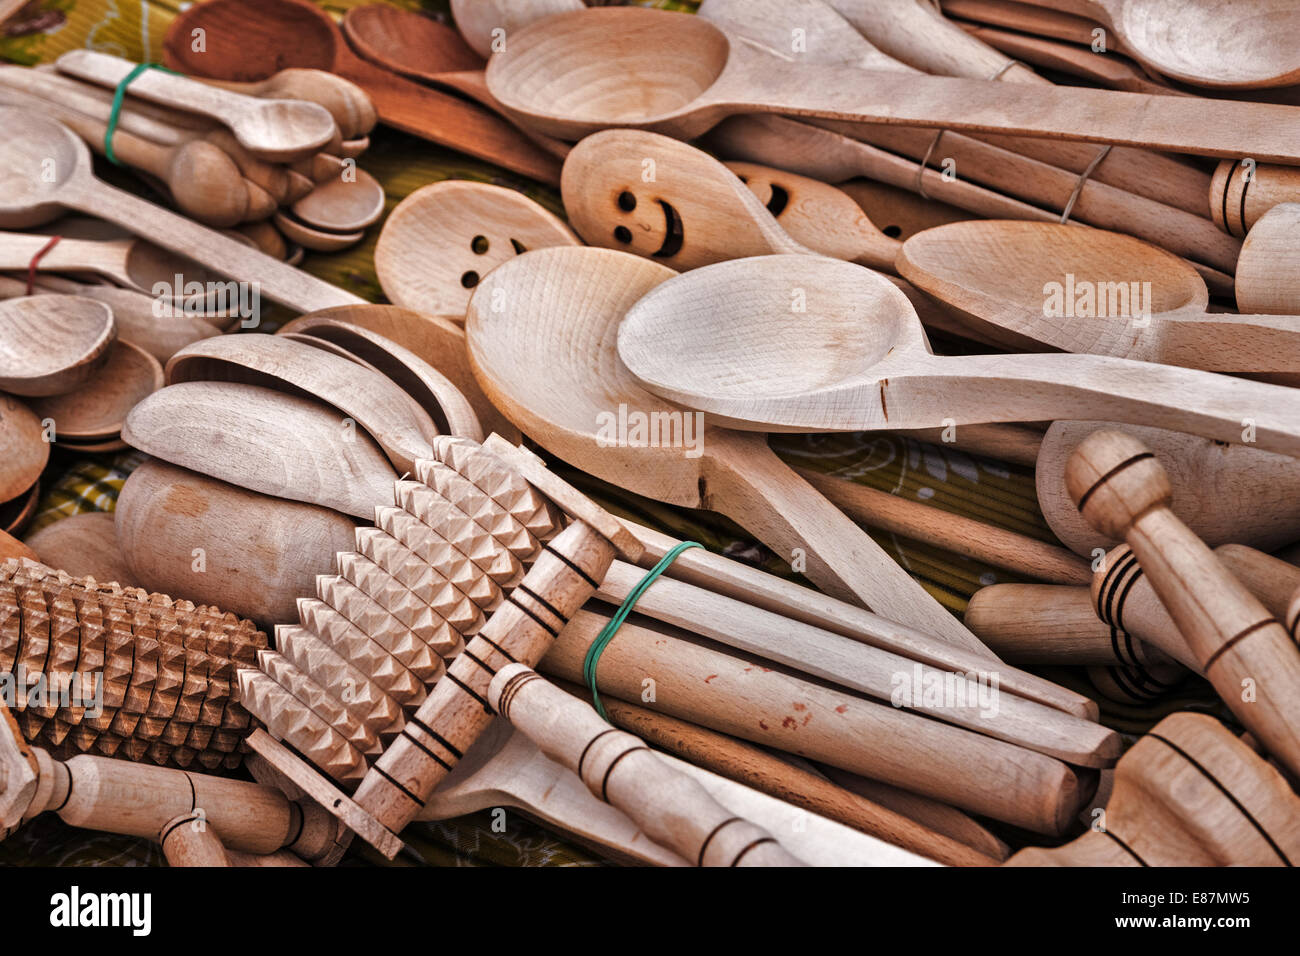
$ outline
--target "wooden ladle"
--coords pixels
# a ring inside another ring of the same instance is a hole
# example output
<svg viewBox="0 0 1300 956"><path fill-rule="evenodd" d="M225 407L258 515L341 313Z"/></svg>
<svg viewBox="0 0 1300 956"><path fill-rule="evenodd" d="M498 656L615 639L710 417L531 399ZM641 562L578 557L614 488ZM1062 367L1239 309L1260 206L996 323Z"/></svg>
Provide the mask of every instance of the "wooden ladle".
<svg viewBox="0 0 1300 956"><path fill-rule="evenodd" d="M462 321L470 297L481 278L501 263L529 249L561 245L580 245L580 241L562 220L515 189L464 180L446 180L421 187L402 200L386 219L375 249L375 268L386 297L398 306L435 315L446 315Z"/></svg>
<svg viewBox="0 0 1300 956"><path fill-rule="evenodd" d="M199 76L238 81L262 80L284 67L316 68L338 74L366 91L383 123L425 139L456 149L546 182L558 181L559 164L506 120L479 105L421 85L365 61L351 51L338 26L323 9L305 0L213 0L187 8L173 21L164 43L166 65ZM206 43L203 51L192 50L191 34L195 29L203 29ZM284 37L294 37L291 50L285 46Z"/></svg>
<svg viewBox="0 0 1300 956"><path fill-rule="evenodd" d="M619 353L632 375L653 392L746 430L848 431L1004 421L1036 421L1083 416L1144 423L1156 417L1163 426L1226 441L1240 440L1245 419L1253 424L1259 447L1300 458L1300 397L1289 389L1192 370L1107 357L1068 354L933 356L911 302L884 277L849 263L819 257L765 256L708 266L663 283L630 308L619 334Z"/></svg>
<svg viewBox="0 0 1300 956"><path fill-rule="evenodd" d="M916 286L943 303L986 334L1013 347L1034 349L1043 347L1217 371L1300 373L1300 318L1292 316L1208 314L1208 291L1199 275L1188 263L1160 248L1124 234L1054 223L981 220L943 225L917 234L904 243L898 261L899 271Z"/></svg>
<svg viewBox="0 0 1300 956"><path fill-rule="evenodd" d="M157 391L131 409L121 435L133 447L176 465L252 490L280 498L317 504L364 519L373 519L376 505L393 505L396 474L370 435L346 421L344 416L312 399L288 395L259 386L230 382L185 382Z"/></svg>
<svg viewBox="0 0 1300 956"><path fill-rule="evenodd" d="M737 113L779 112L841 120L1014 133L1148 147L1218 156L1252 155L1263 161L1300 161L1293 110L1268 104L1228 104L1071 88L1066 90L788 62L729 39L726 33L696 16L633 8L598 8L546 18L520 30L487 67L489 89L516 122L570 141L604 126L639 126L690 139Z"/></svg>
<svg viewBox="0 0 1300 956"><path fill-rule="evenodd" d="M247 334L203 340L178 352L166 366L167 384L197 381L234 381L286 390L293 394L308 394L352 417L379 444L398 473L414 470L414 460L432 456L431 442L438 430L422 408L386 376L346 359L329 355L285 337L262 334Z"/></svg>
<svg viewBox="0 0 1300 956"><path fill-rule="evenodd" d="M147 70L135 77L128 89L128 95L209 118L228 127L241 145L265 159L276 161L292 160L319 150L333 139L337 131L332 115L317 103L301 100L259 98L233 92L158 70ZM109 89L116 89L136 66L134 62L92 50L78 49L63 54L56 62L58 71Z"/></svg>
<svg viewBox="0 0 1300 956"><path fill-rule="evenodd" d="M1026 3L1087 17L1109 27L1122 41L1126 52L1160 74L1200 87L1249 89L1292 85L1300 82L1300 22L1296 19L1294 5L1286 0L1246 0L1225 8L1192 0L1020 0Z"/></svg>
<svg viewBox="0 0 1300 956"><path fill-rule="evenodd" d="M867 535L780 461L760 437L712 427L697 428L698 420L641 389L618 359L615 342L621 316L638 298L675 274L656 262L612 250L558 247L533 251L501 265L484 279L470 301L466 329L471 361L486 394L523 431L559 457L621 487L674 505L709 508L729 515L830 594L876 608L891 619L981 653L984 649ZM634 416L678 416L675 440L670 432L652 446L650 435L621 434L616 423Z"/></svg>
<svg viewBox="0 0 1300 956"><path fill-rule="evenodd" d="M584 9L583 0L451 0L451 9L457 28L468 44L485 59L492 55L494 41L500 42L527 24L554 14Z"/></svg>
<svg viewBox="0 0 1300 956"><path fill-rule="evenodd" d="M0 227L21 229L53 220L66 208L77 209L164 242L168 249L242 282L257 283L261 295L301 311L364 301L236 241L98 180L92 171L89 151L84 142L63 125L30 111L0 107L0 125L12 133L0 145L0 182L7 184L0 199ZM46 182L40 173L49 159L60 173L56 182Z"/></svg>

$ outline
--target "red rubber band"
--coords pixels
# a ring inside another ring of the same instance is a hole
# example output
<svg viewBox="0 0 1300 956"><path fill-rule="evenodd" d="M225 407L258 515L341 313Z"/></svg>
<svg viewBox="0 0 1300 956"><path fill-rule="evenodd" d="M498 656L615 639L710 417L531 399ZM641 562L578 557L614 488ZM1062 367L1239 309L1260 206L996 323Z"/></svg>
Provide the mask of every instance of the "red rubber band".
<svg viewBox="0 0 1300 956"><path fill-rule="evenodd" d="M27 278L26 295L30 296L34 294L37 267L42 258L52 250L63 238L55 234L32 258L28 267Z"/></svg>

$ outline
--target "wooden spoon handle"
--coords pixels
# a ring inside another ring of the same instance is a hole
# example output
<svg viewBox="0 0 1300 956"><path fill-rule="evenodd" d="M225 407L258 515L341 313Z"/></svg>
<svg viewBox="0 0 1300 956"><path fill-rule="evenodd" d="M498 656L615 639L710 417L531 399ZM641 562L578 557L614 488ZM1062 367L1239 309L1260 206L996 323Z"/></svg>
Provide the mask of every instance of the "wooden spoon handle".
<svg viewBox="0 0 1300 956"><path fill-rule="evenodd" d="M769 449L764 440L718 430L710 433L711 450L704 490L705 506L729 516L830 595L875 609L900 622L969 650L986 653L987 649L926 591L863 530L804 481Z"/></svg>
<svg viewBox="0 0 1300 956"><path fill-rule="evenodd" d="M653 840L678 852L684 858L701 866L790 866L803 864L783 849L769 833L720 806L696 782L678 773L634 735L610 727L593 709L546 681L528 666L514 662L501 668L488 686L488 700L492 707L537 744L543 753L577 773L594 795L627 813Z"/></svg>
<svg viewBox="0 0 1300 956"><path fill-rule="evenodd" d="M1155 335L1139 336L1130 356L1141 360L1217 372L1300 373L1300 317L1287 315L1267 315L1191 313L1176 312L1157 316L1161 328Z"/></svg>
<svg viewBox="0 0 1300 956"><path fill-rule="evenodd" d="M1025 135L1143 147L1224 158L1256 157L1258 161L1300 164L1300 145L1293 108L1271 104L1229 102L1088 89L1034 86L945 77L880 72L811 63L792 63L756 55L749 63L732 65L696 105L726 105L731 112L773 112L857 121Z"/></svg>
<svg viewBox="0 0 1300 956"><path fill-rule="evenodd" d="M908 427L933 423L914 416L925 409L947 408L957 423L1085 418L1119 422L1143 423L1158 418L1162 426L1226 442L1252 441L1262 449L1300 458L1300 396L1294 390L1191 369L1089 355L1043 354L970 356L926 359L932 373L917 377L890 375L885 397L889 426ZM882 391L873 383L867 396L879 412Z"/></svg>
<svg viewBox="0 0 1300 956"><path fill-rule="evenodd" d="M365 304L364 300L217 232L100 181L93 179L67 198L81 210L112 222L233 279L255 284L257 293L303 313L336 306Z"/></svg>

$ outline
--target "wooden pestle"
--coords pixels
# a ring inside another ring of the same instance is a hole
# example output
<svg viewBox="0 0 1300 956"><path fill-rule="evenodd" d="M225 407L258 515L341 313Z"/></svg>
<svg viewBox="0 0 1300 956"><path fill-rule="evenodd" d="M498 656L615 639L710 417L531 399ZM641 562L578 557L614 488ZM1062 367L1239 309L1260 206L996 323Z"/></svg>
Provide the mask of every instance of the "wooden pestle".
<svg viewBox="0 0 1300 956"><path fill-rule="evenodd" d="M230 849L265 855L285 848L307 860L337 859L341 854L338 825L324 809L312 802L293 803L277 790L254 783L118 759L81 754L64 762L25 742L10 711L0 703L0 833L9 832L28 819L49 810L72 826L157 840L164 825L179 815L199 811L207 824L217 829Z"/></svg>
<svg viewBox="0 0 1300 956"><path fill-rule="evenodd" d="M1291 791L1283 777L1212 717L1179 712L1164 719L1123 757L1115 768L1113 793L1093 829L1067 845L1055 849L1027 848L1011 857L1006 866L1292 866L1300 863L1300 797Z"/></svg>
<svg viewBox="0 0 1300 956"><path fill-rule="evenodd" d="M747 742L612 697L602 696L601 701L612 724L631 732L657 748L726 777L929 858L952 866L981 866L998 864L1004 856L992 857L912 819ZM583 698L582 688L565 682L561 689Z"/></svg>
<svg viewBox="0 0 1300 956"><path fill-rule="evenodd" d="M1074 768L1054 758L944 723L845 693L701 646L666 632L629 623L625 623L599 659L600 687L615 697L640 699L653 709L723 732L903 787L971 811L1045 833L1062 833L1095 786L1095 772ZM583 659L608 618L579 610L541 663L543 673L570 681L583 681Z"/></svg>
<svg viewBox="0 0 1300 956"><path fill-rule="evenodd" d="M1209 206L1214 223L1221 229L1233 236L1244 237L1260 218L1277 204L1300 202L1300 168L1273 164L1256 164L1243 161L1224 160L1219 163L1212 177L1209 192Z"/></svg>
<svg viewBox="0 0 1300 956"><path fill-rule="evenodd" d="M1065 474L1068 491L1086 520L1105 533L1127 541L1184 639L1199 668L1254 737L1294 774L1300 770L1300 652L1271 613L1170 510L1171 487L1164 469L1140 441L1122 432L1102 430L1086 438L1070 457Z"/></svg>
<svg viewBox="0 0 1300 956"><path fill-rule="evenodd" d="M499 669L488 687L488 702L498 713L531 739L544 754L575 772L595 796L628 814L653 840L699 866L783 866L802 865L766 831L723 808L697 783L663 761L637 736L610 727L595 710L551 684L526 665L511 662Z"/></svg>
<svg viewBox="0 0 1300 956"><path fill-rule="evenodd" d="M997 712L989 715L971 692L963 701L944 701L933 707L928 700L914 698L896 705L1082 766L1108 766L1121 754L1118 736L1093 721L1060 712L1000 688L1004 665L982 666L972 673L938 668L810 626L681 581L660 577L643 592L636 606L638 613L830 683L882 701L890 701L899 683L915 674L919 680L940 683L954 675L962 681L984 679L998 682ZM618 561L612 563L595 595L619 605L643 578L642 570Z"/></svg>

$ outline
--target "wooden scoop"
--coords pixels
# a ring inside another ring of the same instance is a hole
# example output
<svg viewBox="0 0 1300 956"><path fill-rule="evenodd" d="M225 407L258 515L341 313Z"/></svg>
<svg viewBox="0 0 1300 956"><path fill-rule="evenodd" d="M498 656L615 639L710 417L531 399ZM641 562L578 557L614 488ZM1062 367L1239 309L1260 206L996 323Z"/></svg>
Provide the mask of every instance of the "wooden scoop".
<svg viewBox="0 0 1300 956"><path fill-rule="evenodd" d="M1064 90L786 62L730 40L724 32L696 16L630 8L599 8L547 18L522 29L487 68L488 87L515 120L550 135L572 140L604 126L637 125L689 139L700 134L731 114L755 112L778 112L835 119L1079 139L1230 157L1251 154L1264 161L1299 161L1292 110L1267 104L1224 104L1073 88Z"/></svg>
<svg viewBox="0 0 1300 956"><path fill-rule="evenodd" d="M674 275L669 269L641 258L608 250L556 247L528 253L497 268L477 288L467 314L467 333L473 369L488 396L528 435L566 461L629 490L675 505L715 509L740 522L784 559L805 563L807 576L830 594L874 607L893 620L975 650L982 648L860 529L779 461L761 437L696 426L697 419L639 389L619 360L615 347L618 325L626 309L643 294ZM630 415L678 415L677 447L649 446L650 436L619 435L617 421ZM696 450L685 444L690 427ZM494 311L492 301L505 303L501 311Z"/></svg>
<svg viewBox="0 0 1300 956"><path fill-rule="evenodd" d="M259 334L246 334L205 340L178 352L167 364L167 384L196 381L233 381L308 394L352 417L376 441L399 473L413 471L415 459L432 456L431 442L438 432L431 418L387 376L342 358L328 355L284 337Z"/></svg>
<svg viewBox="0 0 1300 956"><path fill-rule="evenodd" d="M340 75L365 91L383 123L549 183L558 181L559 163L505 120L481 106L428 88L366 62L350 50L337 24L321 8L304 0L211 0L183 11L173 22L164 41L165 61L169 67L200 76L239 81L261 80L288 66L322 69ZM190 37L195 29L203 29L207 44L203 51L193 51ZM291 51L285 49L285 37L296 38Z"/></svg>
<svg viewBox="0 0 1300 956"><path fill-rule="evenodd" d="M45 439L42 423L24 403L8 395L0 394L0 502L7 502L30 489L38 480L49 458L51 444Z"/></svg>
<svg viewBox="0 0 1300 956"><path fill-rule="evenodd" d="M273 161L286 161L317 151L331 141L338 131L330 113L318 104L301 100L265 99L232 92L159 70L147 70L135 77L128 88L128 95L207 117L228 127L244 148ZM83 49L66 52L55 63L61 72L115 90L138 64L108 54Z"/></svg>
<svg viewBox="0 0 1300 956"><path fill-rule="evenodd" d="M260 294L303 312L334 305L358 303L362 300L238 242L94 178L88 147L63 125L29 111L0 107L0 124L13 133L0 146L0 177L12 186L0 199L0 227L23 228L51 221L65 208L74 208L162 241L168 249L219 272L259 286ZM46 159L53 160L61 174L56 182L44 182L38 173Z"/></svg>
<svg viewBox="0 0 1300 956"><path fill-rule="evenodd" d="M453 28L416 12L384 4L371 4L349 9L344 16L342 28L353 48L363 57L373 63L415 80L446 87L467 96L495 112L500 112L498 104L487 88L484 72L485 60L469 47ZM567 154L569 144L525 129L521 131L549 153L561 159Z"/></svg>
<svg viewBox="0 0 1300 956"><path fill-rule="evenodd" d="M1065 465L1076 447L1092 432L1104 427L1117 428L1139 439L1159 457L1170 479L1181 520L1212 547L1234 541L1269 551L1300 540L1300 476L1291 458L1262 451L1241 443L1229 444L1179 432L1137 425L1119 425L1098 421L1057 421L1046 431L1036 465L1038 503L1052 532L1075 553L1094 559L1119 543L1086 523L1064 490Z"/></svg>
<svg viewBox="0 0 1300 956"><path fill-rule="evenodd" d="M373 176L359 168L352 171L351 178L334 177L318 184L312 192L292 204L291 211L298 220L317 229L341 233L356 232L372 225L384 214L385 194L383 188Z"/></svg>
<svg viewBox="0 0 1300 956"><path fill-rule="evenodd" d="M503 262L526 250L557 245L579 245L579 240L563 221L518 191L494 185L461 180L448 180L421 187L402 200L386 219L374 251L375 268L386 296L395 304L411 310L462 320L470 297L482 277Z"/></svg>
<svg viewBox="0 0 1300 956"><path fill-rule="evenodd" d="M112 311L103 303L81 297L47 295L11 299L0 302L0 390L27 396L51 396L73 391L85 385L105 362L116 332Z"/></svg>
<svg viewBox="0 0 1300 956"><path fill-rule="evenodd" d="M457 28L468 44L484 59L489 58L506 38L528 24L555 14L580 10L584 7L582 0L451 0L451 9Z"/></svg>
<svg viewBox="0 0 1300 956"><path fill-rule="evenodd" d="M207 84L252 96L282 99L304 100L317 103L329 111L345 141L365 136L374 128L378 118L369 98L361 88L347 79L325 70L289 68L282 70L263 80L251 82L232 82L203 77L196 77Z"/></svg>
<svg viewBox="0 0 1300 956"><path fill-rule="evenodd" d="M1208 314L1208 292L1198 273L1184 261L1158 247L1120 233L1057 224L1010 221L970 221L937 227L913 236L904 245L898 261L900 273L986 334L1014 348L1049 348L1217 371L1294 373L1300 371L1300 318L1292 316Z"/></svg>
<svg viewBox="0 0 1300 956"><path fill-rule="evenodd" d="M631 374L654 392L746 430L821 431L934 427L946 419L954 423L1049 420L1104 409L1107 420L1146 421L1158 414L1162 425L1226 441L1240 438L1243 418L1256 423L1259 447L1300 457L1300 400L1288 389L1196 371L1105 357L1061 354L940 357L932 355L915 311L905 296L882 276L852 264L814 257L774 256L724 262L664 282L630 308L619 334L619 353Z"/></svg>
<svg viewBox="0 0 1300 956"><path fill-rule="evenodd" d="M1293 5L1285 0L1249 0L1224 8L1181 0L1021 0L1029 4L1062 11L1095 20L1110 28L1122 39L1125 51L1158 73L1197 86L1244 89L1293 85L1300 81L1300 28Z"/></svg>
<svg viewBox="0 0 1300 956"><path fill-rule="evenodd" d="M373 518L376 505L393 505L393 485L398 477L375 442L336 412L315 401L251 385L228 382L188 382L163 388L134 407L121 434L132 446L171 463L255 491L280 498L317 504L368 520Z"/></svg>

